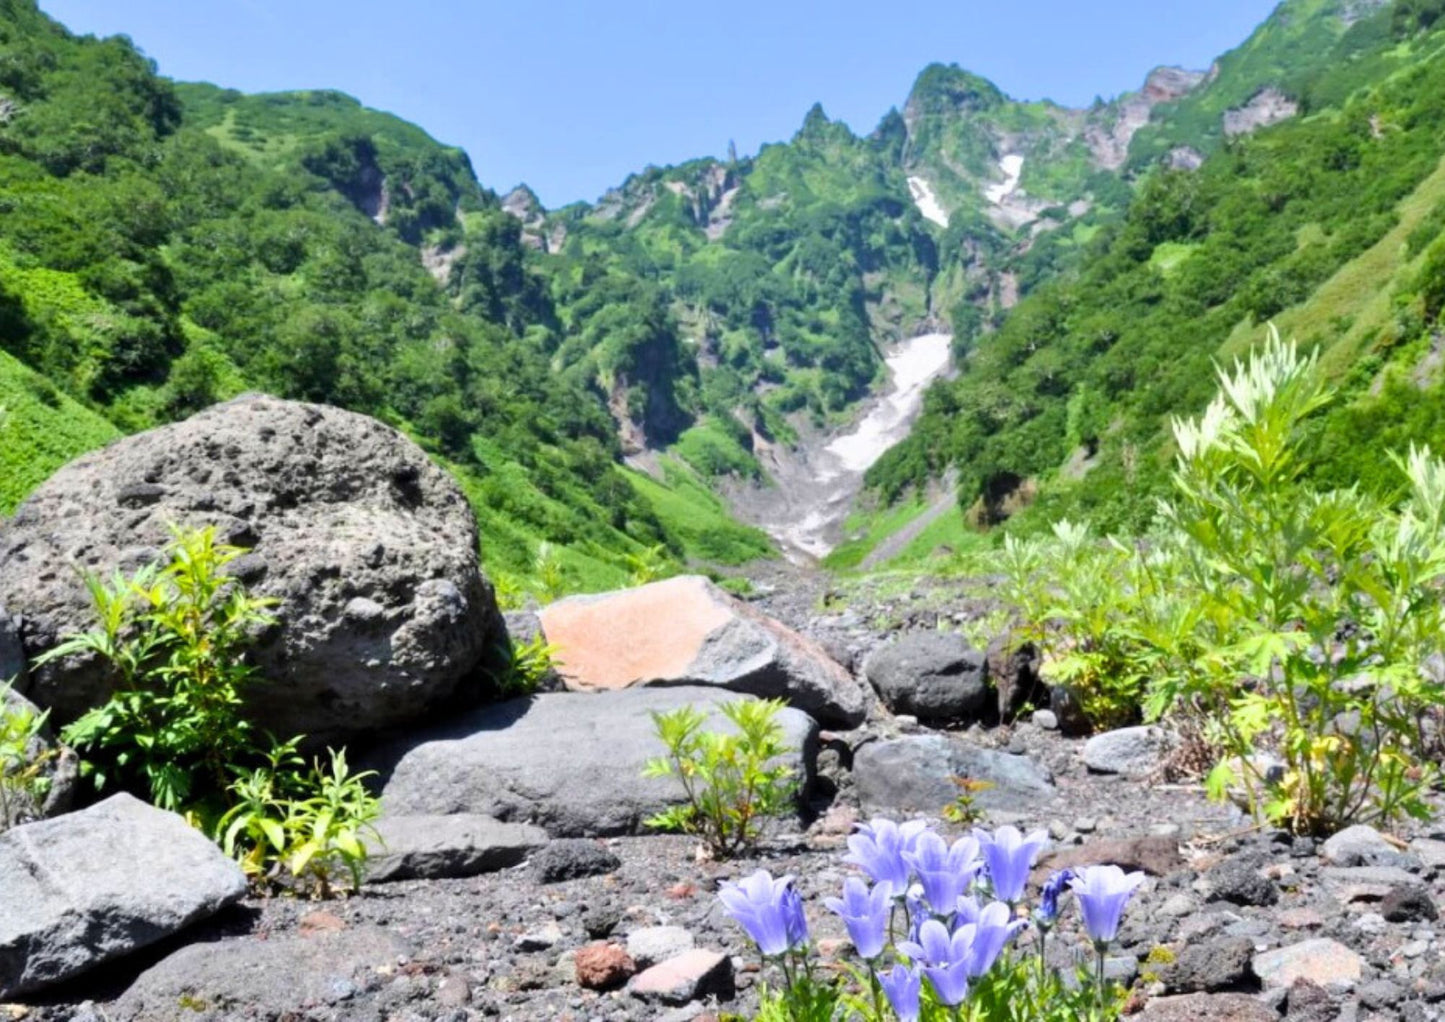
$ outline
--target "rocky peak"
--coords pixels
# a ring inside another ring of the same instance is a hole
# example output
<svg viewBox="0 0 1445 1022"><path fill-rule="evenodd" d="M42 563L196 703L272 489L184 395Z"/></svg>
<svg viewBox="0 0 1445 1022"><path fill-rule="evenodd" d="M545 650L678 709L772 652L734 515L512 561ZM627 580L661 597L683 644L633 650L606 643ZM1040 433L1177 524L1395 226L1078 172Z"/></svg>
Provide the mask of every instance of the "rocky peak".
<svg viewBox="0 0 1445 1022"><path fill-rule="evenodd" d="M1175 101L1191 92L1210 77L1209 73L1172 66L1160 66L1148 73L1140 96L1152 106L1159 103Z"/></svg>
<svg viewBox="0 0 1445 1022"><path fill-rule="evenodd" d="M537 196L526 184L519 184L504 196L501 201L501 209L527 225L541 220L545 212Z"/></svg>

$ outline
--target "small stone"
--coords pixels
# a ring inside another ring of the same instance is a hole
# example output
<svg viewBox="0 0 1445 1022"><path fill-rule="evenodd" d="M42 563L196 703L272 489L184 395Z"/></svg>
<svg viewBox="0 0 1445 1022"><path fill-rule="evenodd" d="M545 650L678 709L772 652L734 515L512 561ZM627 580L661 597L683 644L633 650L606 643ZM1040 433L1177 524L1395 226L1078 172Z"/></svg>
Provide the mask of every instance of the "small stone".
<svg viewBox="0 0 1445 1022"><path fill-rule="evenodd" d="M1130 1017L1137 1022L1278 1022L1277 1014L1253 996L1234 993L1214 994L1194 993L1185 995L1154 998L1148 1002L1143 1011Z"/></svg>
<svg viewBox="0 0 1445 1022"><path fill-rule="evenodd" d="M1393 865L1401 857L1399 851L1392 845L1373 827L1361 824L1348 827L1327 839L1321 848L1321 855L1329 865L1346 867L1380 865Z"/></svg>
<svg viewBox="0 0 1445 1022"><path fill-rule="evenodd" d="M645 969L694 948L696 943L693 934L687 929L677 926L654 926L635 930L628 934L626 942L627 953L634 959L639 969Z"/></svg>
<svg viewBox="0 0 1445 1022"><path fill-rule="evenodd" d="M588 906L582 913L581 923L589 938L599 940L610 935L621 921L621 914L615 905L605 902Z"/></svg>
<svg viewBox="0 0 1445 1022"><path fill-rule="evenodd" d="M1277 914L1276 919L1281 926L1287 929L1311 929L1323 926L1325 922L1323 915L1317 910L1307 907L1285 909Z"/></svg>
<svg viewBox="0 0 1445 1022"><path fill-rule="evenodd" d="M723 953L701 949L693 949L654 966L634 976L628 986L630 992L642 1001L679 1005L714 994L721 1000L730 1000L734 992L734 977L731 957Z"/></svg>
<svg viewBox="0 0 1445 1022"><path fill-rule="evenodd" d="M612 872L619 868L621 864L617 856L595 841L581 838L575 839L554 840L537 852L533 858L533 868L538 881L545 884L561 882Z"/></svg>
<svg viewBox="0 0 1445 1022"><path fill-rule="evenodd" d="M322 910L314 910L301 917L298 924L298 930L304 936L340 931L346 929L346 923L340 918L332 913Z"/></svg>
<svg viewBox="0 0 1445 1022"><path fill-rule="evenodd" d="M518 936L514 941L514 947L520 952L535 952L549 949L561 941L564 935L557 923L553 922L548 922L537 930L529 931Z"/></svg>
<svg viewBox="0 0 1445 1022"><path fill-rule="evenodd" d="M1358 991L1361 1004L1368 1009L1376 1010L1392 1007L1404 999L1407 992L1395 982L1381 978L1362 985Z"/></svg>
<svg viewBox="0 0 1445 1022"><path fill-rule="evenodd" d="M437 1002L444 1007L459 1008L466 1006L471 1000L471 991L468 983L463 977L453 974L449 974L442 979L437 988L435 996Z"/></svg>
<svg viewBox="0 0 1445 1022"><path fill-rule="evenodd" d="M1363 960L1357 954L1338 942L1327 938L1316 938L1256 955L1253 960L1253 968L1256 975L1269 987L1289 986L1299 979L1304 979L1322 986L1334 983L1357 983L1362 974Z"/></svg>
<svg viewBox="0 0 1445 1022"><path fill-rule="evenodd" d="M1074 821L1073 828L1081 834L1092 834L1097 828L1097 821L1091 817L1080 817Z"/></svg>
<svg viewBox="0 0 1445 1022"><path fill-rule="evenodd" d="M1165 901L1159 910L1159 914L1172 918L1181 918L1189 915L1197 910L1197 904L1191 896L1181 893L1173 895Z"/></svg>
<svg viewBox="0 0 1445 1022"><path fill-rule="evenodd" d="M1185 864L1176 839L1165 837L1099 838L1074 848L1056 850L1042 856L1040 868L1045 871L1099 864L1113 864L1127 871L1140 870L1154 876L1165 876L1182 868Z"/></svg>
<svg viewBox="0 0 1445 1022"><path fill-rule="evenodd" d="M1432 921L1438 919L1439 915L1438 909L1427 890L1418 885L1392 887L1381 901L1380 914L1389 922L1405 922Z"/></svg>
<svg viewBox="0 0 1445 1022"><path fill-rule="evenodd" d="M1221 900L1241 905L1266 906L1275 904L1279 898L1279 890L1276 884L1261 873L1261 864L1251 857L1234 857L1218 863L1205 874L1204 879L1210 888L1210 900Z"/></svg>
<svg viewBox="0 0 1445 1022"><path fill-rule="evenodd" d="M1445 841L1428 838L1417 838L1410 843L1409 849L1418 859L1426 869L1437 871L1445 868Z"/></svg>
<svg viewBox="0 0 1445 1022"><path fill-rule="evenodd" d="M1286 1022L1336 1022L1339 1009L1334 997L1321 986L1306 979L1297 979L1287 989L1287 999Z"/></svg>
<svg viewBox="0 0 1445 1022"><path fill-rule="evenodd" d="M594 943L579 949L574 956L574 969L577 983L585 989L606 991L620 986L637 973L638 965L626 951L614 944Z"/></svg>
<svg viewBox="0 0 1445 1022"><path fill-rule="evenodd" d="M1216 992L1240 989L1255 983L1252 961L1255 950L1253 940L1243 936L1219 938L1205 942L1186 945L1172 966L1167 969L1163 977L1168 993Z"/></svg>
<svg viewBox="0 0 1445 1022"><path fill-rule="evenodd" d="M1052 731L1058 729L1059 725L1058 719L1055 713L1049 709L1040 709L1033 712L1032 719L1033 724L1042 729Z"/></svg>
<svg viewBox="0 0 1445 1022"><path fill-rule="evenodd" d="M1085 742L1082 755L1085 765L1092 773L1117 774L1135 778L1144 777L1156 769L1168 753L1177 745L1178 739L1171 733L1157 726L1136 726L1096 734Z"/></svg>

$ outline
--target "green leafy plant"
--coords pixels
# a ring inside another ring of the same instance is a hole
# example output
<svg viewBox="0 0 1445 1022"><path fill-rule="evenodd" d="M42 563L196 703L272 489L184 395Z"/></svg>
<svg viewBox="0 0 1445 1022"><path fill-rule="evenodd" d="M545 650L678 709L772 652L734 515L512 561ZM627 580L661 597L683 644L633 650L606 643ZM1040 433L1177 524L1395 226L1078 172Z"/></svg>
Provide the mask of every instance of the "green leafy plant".
<svg viewBox="0 0 1445 1022"><path fill-rule="evenodd" d="M734 734L705 730L707 711L687 705L669 713L652 712L656 733L667 749L667 755L649 760L643 775L651 777L678 776L688 801L655 815L646 822L653 828L697 834L709 852L721 858L737 854L757 840L759 819L783 812L796 793L797 783L790 768L779 760L789 749L778 716L786 705L783 701L742 699L722 704L721 711L737 730Z"/></svg>
<svg viewBox="0 0 1445 1022"><path fill-rule="evenodd" d="M953 801L943 808L941 814L946 821L961 826L970 826L983 821L985 814L983 810L976 802L978 794L994 787L993 782L954 775L951 779L958 789L958 793Z"/></svg>
<svg viewBox="0 0 1445 1022"><path fill-rule="evenodd" d="M63 740L86 756L85 767L101 789L115 787L145 790L156 805L176 811L219 795L229 782L229 766L251 750L251 727L242 714L242 693L255 674L243 657L255 629L272 622L265 609L275 601L251 596L224 569L245 551L217 542L213 527L196 530L174 529L163 568L144 568L128 579L117 575L108 584L92 576L85 579L100 619L96 630L72 636L36 660L41 664L72 655L91 654L107 662L115 674L115 692L108 701L84 714L64 729Z"/></svg>
<svg viewBox="0 0 1445 1022"><path fill-rule="evenodd" d="M519 643L509 641L505 646L505 663L499 675L498 684L502 694L507 697L530 695L556 668L558 648L546 642L545 636L539 632L529 640Z"/></svg>
<svg viewBox="0 0 1445 1022"><path fill-rule="evenodd" d="M41 738L49 712L38 712L30 706L8 700L11 682L0 685L0 831L24 822L36 815L49 789L50 781L45 768L56 755L55 750L45 745Z"/></svg>
<svg viewBox="0 0 1445 1022"><path fill-rule="evenodd" d="M343 870L350 875L352 892L360 889L372 843L379 839L373 825L380 812L379 801L365 785L374 772L351 772L343 751L329 750L329 765L314 762L309 773L299 773L301 761L295 740L275 745L264 766L239 774L229 789L235 803L216 826L224 851L241 862L248 875L261 884L286 883L292 890L306 890L324 899L333 895L337 878Z"/></svg>

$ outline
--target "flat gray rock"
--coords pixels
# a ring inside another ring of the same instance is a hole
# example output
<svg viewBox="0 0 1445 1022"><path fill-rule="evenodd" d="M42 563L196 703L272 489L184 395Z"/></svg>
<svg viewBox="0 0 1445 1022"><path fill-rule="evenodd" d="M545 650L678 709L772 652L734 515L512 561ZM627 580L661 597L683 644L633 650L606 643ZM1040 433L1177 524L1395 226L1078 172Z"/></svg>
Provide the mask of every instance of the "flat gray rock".
<svg viewBox="0 0 1445 1022"><path fill-rule="evenodd" d="M0 996L7 997L48 987L165 938L241 899L248 886L240 868L213 843L179 817L121 793L87 809L53 819L18 827L0 836Z"/></svg>
<svg viewBox="0 0 1445 1022"><path fill-rule="evenodd" d="M1134 778L1144 777L1160 766L1164 759L1177 745L1177 738L1165 729L1154 726L1139 726L1118 729L1094 735L1086 741L1083 751L1084 763L1091 772L1106 774L1118 774Z"/></svg>
<svg viewBox="0 0 1445 1022"><path fill-rule="evenodd" d="M988 664L984 653L971 647L960 633L935 631L908 633L873 652L865 661L864 674L891 712L916 716L921 721L955 720L975 721L985 716L995 707L990 695Z"/></svg>
<svg viewBox="0 0 1445 1022"><path fill-rule="evenodd" d="M1039 805L1055 793L1050 772L1029 757L970 746L939 735L924 735L870 743L859 749L855 756L853 774L858 796L867 813L937 812L957 799L960 789L954 778L985 782L989 785L974 793L974 804L983 809L1012 811L1023 805Z"/></svg>
<svg viewBox="0 0 1445 1022"><path fill-rule="evenodd" d="M707 729L728 730L732 727L715 708L726 701L751 698L708 687L631 688L607 693L554 693L490 705L379 753L373 761L386 778L381 797L385 815L471 813L539 825L554 837L592 836L642 832L645 818L685 798L676 778L643 778L646 761L665 754L650 713L691 705L714 708ZM780 718L792 751L785 760L808 788L811 783L818 725L800 710L784 709Z"/></svg>
<svg viewBox="0 0 1445 1022"><path fill-rule="evenodd" d="M436 879L468 877L516 865L549 840L545 830L524 824L506 823L488 816L472 814L412 815L383 817L376 822L378 842L367 863L367 879L373 883L409 879Z"/></svg>
<svg viewBox="0 0 1445 1022"><path fill-rule="evenodd" d="M264 938L248 936L186 946L141 974L108 1012L118 1022L192 1022L239 1018L308 1018L311 1005L343 1003L366 985L368 976L383 968L396 969L400 958L414 952L401 938L380 928L365 926L328 932L275 935Z"/></svg>

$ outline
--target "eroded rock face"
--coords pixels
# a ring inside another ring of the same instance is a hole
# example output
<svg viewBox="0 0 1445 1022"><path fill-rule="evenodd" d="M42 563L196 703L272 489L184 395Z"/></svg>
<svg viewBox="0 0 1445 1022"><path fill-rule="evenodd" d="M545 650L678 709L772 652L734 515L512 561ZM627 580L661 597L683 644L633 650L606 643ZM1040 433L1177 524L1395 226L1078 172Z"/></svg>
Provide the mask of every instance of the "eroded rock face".
<svg viewBox="0 0 1445 1022"><path fill-rule="evenodd" d="M1299 109L1298 103L1276 88L1266 87L1258 92L1243 106L1226 111L1223 116L1223 130L1226 136L1232 137L1252 132L1295 116Z"/></svg>
<svg viewBox="0 0 1445 1022"><path fill-rule="evenodd" d="M0 997L52 987L107 961L148 946L242 898L248 885L239 867L212 842L177 815L154 808L122 793L80 812L13 829L0 837Z"/></svg>
<svg viewBox="0 0 1445 1022"><path fill-rule="evenodd" d="M411 442L377 420L332 408L249 394L181 422L130 437L69 463L22 505L0 538L0 603L21 615L24 650L32 658L93 623L93 611L80 573L128 572L159 558L171 525L215 526L221 539L251 550L230 569L257 595L275 598L277 622L252 653L262 679L250 693L253 720L278 734L344 735L390 726L471 692L479 665L504 634L491 589L478 567L476 522L458 486ZM108 697L113 679L96 661L72 658L31 671L25 692L63 723Z"/></svg>
<svg viewBox="0 0 1445 1022"><path fill-rule="evenodd" d="M667 712L688 704L711 710L706 730L732 730L715 707L738 696L713 688L679 687L635 689L597 694L555 693L491 705L379 754L376 763L388 777L381 793L383 812L389 815L475 813L542 826L554 837L589 836L638 832L647 817L685 799L680 783L673 777L642 777L646 760L666 754L655 732L651 711ZM786 761L802 780L805 799L816 751L816 724L805 714L788 708L779 716L791 751Z"/></svg>
<svg viewBox="0 0 1445 1022"><path fill-rule="evenodd" d="M566 686L574 691L601 692L645 686L706 685L767 698L781 698L826 724L852 728L863 721L868 706L862 687L817 644L732 597L702 576L683 576L632 589L565 599L542 609L539 620L548 642L557 647L558 669Z"/></svg>

